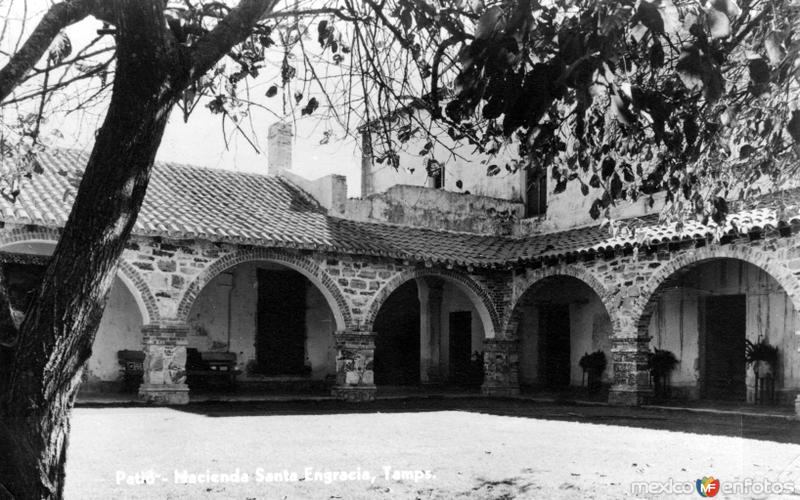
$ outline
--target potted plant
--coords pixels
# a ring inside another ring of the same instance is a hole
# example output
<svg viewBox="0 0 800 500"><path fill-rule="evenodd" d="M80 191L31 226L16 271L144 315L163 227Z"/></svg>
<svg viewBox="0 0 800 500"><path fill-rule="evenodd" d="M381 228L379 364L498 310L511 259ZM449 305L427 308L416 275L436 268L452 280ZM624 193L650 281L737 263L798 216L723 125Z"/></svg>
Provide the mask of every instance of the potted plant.
<svg viewBox="0 0 800 500"><path fill-rule="evenodd" d="M670 394L669 376L672 371L679 362L675 355L670 351L656 348L649 354L648 361L648 368L653 379L656 398L667 398Z"/></svg>
<svg viewBox="0 0 800 500"><path fill-rule="evenodd" d="M579 365L587 375L587 385L590 392L598 391L601 387L602 375L607 365L606 357L602 350L598 350L592 353L585 353L579 361Z"/></svg>
<svg viewBox="0 0 800 500"><path fill-rule="evenodd" d="M481 351L476 351L472 354L469 369L469 385L480 387L484 380L484 353Z"/></svg>
<svg viewBox="0 0 800 500"><path fill-rule="evenodd" d="M778 363L778 347L770 345L766 338L760 335L755 343L746 338L745 360L748 366L752 365L756 378L761 377L772 376Z"/></svg>

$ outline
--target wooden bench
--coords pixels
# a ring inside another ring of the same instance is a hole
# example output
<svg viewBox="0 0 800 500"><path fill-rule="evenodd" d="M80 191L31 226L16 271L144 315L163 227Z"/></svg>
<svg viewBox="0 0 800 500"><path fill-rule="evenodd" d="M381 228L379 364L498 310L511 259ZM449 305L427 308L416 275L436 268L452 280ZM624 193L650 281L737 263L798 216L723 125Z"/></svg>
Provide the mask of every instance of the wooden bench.
<svg viewBox="0 0 800 500"><path fill-rule="evenodd" d="M237 376L242 372L236 368L236 353L226 352L200 352L191 348L187 350L187 375L190 386L194 383L198 385L210 386L216 381L223 381L231 389L235 389Z"/></svg>

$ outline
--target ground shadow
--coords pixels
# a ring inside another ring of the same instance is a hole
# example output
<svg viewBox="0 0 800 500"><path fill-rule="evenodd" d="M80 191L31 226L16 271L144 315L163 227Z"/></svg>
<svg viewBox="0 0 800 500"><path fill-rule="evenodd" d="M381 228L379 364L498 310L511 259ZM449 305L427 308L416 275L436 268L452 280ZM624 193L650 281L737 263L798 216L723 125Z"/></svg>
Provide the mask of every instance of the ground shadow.
<svg viewBox="0 0 800 500"><path fill-rule="evenodd" d="M422 398L382 399L376 401L356 404L333 400L243 402L216 402L194 403L184 406L174 407L175 410L219 418L239 416L303 415L436 412L441 411L459 411L511 417L567 421L591 424L598 424L745 438L778 442L800 444L800 421L784 418L705 413L651 408L621 407L598 405L586 405L565 402L547 403L509 398L455 397L431 397Z"/></svg>

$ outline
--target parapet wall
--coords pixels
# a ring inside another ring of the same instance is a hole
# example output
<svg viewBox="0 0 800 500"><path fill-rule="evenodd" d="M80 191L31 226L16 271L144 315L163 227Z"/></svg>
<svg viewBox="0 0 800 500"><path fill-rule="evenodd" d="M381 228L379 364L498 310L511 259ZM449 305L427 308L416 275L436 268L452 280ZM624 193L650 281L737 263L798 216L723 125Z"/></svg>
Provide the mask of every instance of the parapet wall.
<svg viewBox="0 0 800 500"><path fill-rule="evenodd" d="M416 186L397 185L384 192L370 195L365 198L347 199L345 207L344 218L361 221L375 221L436 229L487 234L508 235L513 231L514 222L523 216L525 207L522 203L489 197L458 193Z"/></svg>

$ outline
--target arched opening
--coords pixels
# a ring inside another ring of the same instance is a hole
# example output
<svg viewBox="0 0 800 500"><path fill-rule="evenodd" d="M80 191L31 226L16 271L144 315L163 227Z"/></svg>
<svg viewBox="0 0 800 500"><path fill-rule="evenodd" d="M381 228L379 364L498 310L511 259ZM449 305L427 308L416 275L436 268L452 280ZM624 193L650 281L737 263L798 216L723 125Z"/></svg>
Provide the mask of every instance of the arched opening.
<svg viewBox="0 0 800 500"><path fill-rule="evenodd" d="M387 299L376 318L374 328L376 332L374 370L375 384L379 386L392 386L417 385L420 381L420 302L418 296L419 291L415 280L410 280L396 289Z"/></svg>
<svg viewBox="0 0 800 500"><path fill-rule="evenodd" d="M669 383L673 398L743 401L754 401L756 389L755 371L745 363L745 345L747 340L756 342L761 339L778 348L778 362L773 374L774 392L768 398L775 402L793 402L800 386L795 317L796 313L792 300L774 277L756 265L735 258L716 258L696 262L679 269L662 282L648 301L646 324L652 347L672 352L679 362L670 374Z"/></svg>
<svg viewBox="0 0 800 500"><path fill-rule="evenodd" d="M94 393L120 392L126 390L124 379L124 367L121 363L119 353L123 351L142 351L142 328L147 313L142 307L143 300L136 298L137 291L131 288L122 277L121 273L114 277L92 348L92 353L84 368L82 383L79 396ZM14 307L24 309L31 294L40 283L44 272L44 266L37 264L6 263L2 266ZM50 256L55 248L55 242L26 240L9 244L2 247L3 252L42 256ZM128 389L136 390L138 383L133 383Z"/></svg>
<svg viewBox="0 0 800 500"><path fill-rule="evenodd" d="M239 373L237 383L240 390L271 391L324 391L336 373L334 339L333 333L338 327L325 295L304 274L278 263L260 260L237 264L217 274L201 288L189 309L187 320L189 327L187 362L188 381L191 391L232 389L230 379L217 379L202 373L209 360L228 359Z"/></svg>
<svg viewBox="0 0 800 500"><path fill-rule="evenodd" d="M448 278L436 275L427 275L407 280L395 288L381 304L374 321L373 329L376 333L374 368L376 386L444 386L462 388L478 388L482 382L482 354L485 335L483 316L473 301L460 284Z"/></svg>
<svg viewBox="0 0 800 500"><path fill-rule="evenodd" d="M120 277L116 275L108 295L105 309L92 348L92 354L84 370L84 380L81 391L90 392L99 390L105 392L122 390L122 368L119 357L119 351L141 351L143 343L142 333L143 319L135 298L133 294ZM139 384L134 384L133 390L137 388Z"/></svg>
<svg viewBox="0 0 800 500"><path fill-rule="evenodd" d="M581 360L584 355L601 352L606 361L605 368L597 373L597 389L608 385L612 377L611 348L612 322L607 310L600 297L592 288L578 278L565 275L555 275L540 279L525 291L516 304L512 317L520 347L519 370L520 385L525 390L562 391L589 385L589 374L581 366Z"/></svg>

